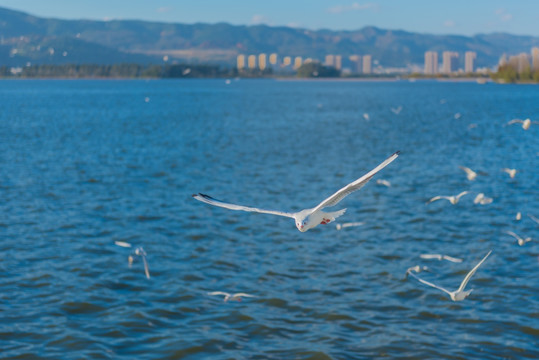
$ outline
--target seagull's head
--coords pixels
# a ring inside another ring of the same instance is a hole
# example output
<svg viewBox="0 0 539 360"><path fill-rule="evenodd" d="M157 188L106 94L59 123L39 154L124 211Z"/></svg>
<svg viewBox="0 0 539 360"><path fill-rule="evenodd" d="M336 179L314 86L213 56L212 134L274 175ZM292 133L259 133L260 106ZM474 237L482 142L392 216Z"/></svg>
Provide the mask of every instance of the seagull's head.
<svg viewBox="0 0 539 360"><path fill-rule="evenodd" d="M306 221L305 219L303 220L296 220L296 227L297 227L299 231L304 232L308 230L308 228L306 226Z"/></svg>

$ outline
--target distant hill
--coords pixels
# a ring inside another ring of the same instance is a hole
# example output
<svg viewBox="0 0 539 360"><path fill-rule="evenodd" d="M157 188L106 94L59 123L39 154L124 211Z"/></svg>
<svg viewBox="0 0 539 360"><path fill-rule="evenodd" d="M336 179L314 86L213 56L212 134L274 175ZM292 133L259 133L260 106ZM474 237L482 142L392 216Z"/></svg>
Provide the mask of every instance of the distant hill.
<svg viewBox="0 0 539 360"><path fill-rule="evenodd" d="M128 62L144 64L149 63L162 63L165 55L171 62L208 63L234 65L237 54L277 53L281 56L302 56L323 60L326 54L339 54L345 56L356 54L369 54L384 67L402 67L412 64L423 66L425 51L432 50L440 52L447 50L459 52L463 61L463 53L469 50L477 52L477 66L494 66L502 54L529 53L532 46L539 46L539 37L519 36L502 33L482 34L471 37L451 35L434 35L413 33L399 30L386 30L373 27L366 27L353 31L310 30L286 27L272 27L264 25L250 26L237 26L224 23L210 24L181 24L126 20L101 21L85 20L65 20L41 18L0 7L0 65L22 66L29 62L36 64L90 63L105 64Z"/></svg>

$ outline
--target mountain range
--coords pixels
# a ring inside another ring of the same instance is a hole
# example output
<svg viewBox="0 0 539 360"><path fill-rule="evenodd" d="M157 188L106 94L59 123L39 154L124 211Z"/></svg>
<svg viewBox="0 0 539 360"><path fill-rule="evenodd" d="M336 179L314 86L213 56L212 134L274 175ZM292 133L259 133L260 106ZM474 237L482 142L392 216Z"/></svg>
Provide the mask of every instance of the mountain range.
<svg viewBox="0 0 539 360"><path fill-rule="evenodd" d="M367 26L354 31L313 30L285 27L273 27L265 25L241 26L224 23L208 24L202 23L188 24L125 20L98 21L94 20L66 20L38 17L22 12L0 7L0 66L23 66L29 64L109 64L118 63L161 64L165 56L168 61L195 64L206 63L234 66L237 54L276 53L280 56L300 56L323 60L326 54L338 54L344 56L369 54L384 67L403 67L411 65L423 66L425 51L437 51L441 60L441 52L448 50L458 52L462 63L465 51L477 52L476 66L495 66L502 54L529 53L532 47L539 46L539 37L513 35L504 33L481 34L470 36L420 34L399 30L390 30Z"/></svg>

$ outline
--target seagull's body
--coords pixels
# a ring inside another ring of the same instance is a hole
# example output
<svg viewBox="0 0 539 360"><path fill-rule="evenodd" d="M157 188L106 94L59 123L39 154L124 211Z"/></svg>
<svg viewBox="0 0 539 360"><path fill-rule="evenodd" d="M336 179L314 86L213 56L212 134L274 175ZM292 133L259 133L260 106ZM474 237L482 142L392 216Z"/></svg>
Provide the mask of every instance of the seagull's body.
<svg viewBox="0 0 539 360"><path fill-rule="evenodd" d="M334 212L323 212L322 209L336 205L349 194L362 188L375 174L397 158L400 152L396 152L368 173L351 183L342 188L332 195L321 202L315 208L306 209L293 213L261 209L252 207L248 207L224 202L213 198L207 195L201 193L193 195L194 199L204 202L208 204L233 210L238 210L242 211L263 213L293 218L299 231L304 232L321 224L327 224L333 221L337 218L345 213L346 209L339 210Z"/></svg>
<svg viewBox="0 0 539 360"><path fill-rule="evenodd" d="M341 230L343 228L352 227L361 226L365 223L363 222L350 222L348 223L336 224L336 228L337 230Z"/></svg>
<svg viewBox="0 0 539 360"><path fill-rule="evenodd" d="M420 257L424 259L428 259L445 260L452 262L459 263L463 261L463 260L459 258L455 258L447 255L439 254L421 254Z"/></svg>
<svg viewBox="0 0 539 360"><path fill-rule="evenodd" d="M533 122L533 124L539 124L539 122L534 121L530 121L532 120L528 118L524 120L518 119L514 119L508 122L507 125L509 125L517 123L521 123L524 130L528 130Z"/></svg>
<svg viewBox="0 0 539 360"><path fill-rule="evenodd" d="M454 205L458 203L461 197L469 193L467 192L469 191L464 191L455 196L436 196L430 199L427 203L427 204L441 199L445 199L449 201L450 203Z"/></svg>
<svg viewBox="0 0 539 360"><path fill-rule="evenodd" d="M447 293L450 297L452 301L461 301L468 297L473 290L473 289L466 291L464 290L471 277L473 276L481 264L485 261L492 251L489 251L485 257L469 272L461 283L458 289L454 291L450 291L446 289L426 281L416 276L412 271L408 273L419 281L424 284L438 289Z"/></svg>
<svg viewBox="0 0 539 360"><path fill-rule="evenodd" d="M150 280L150 276L149 267L146 258L146 253L142 247L137 247L134 252L134 255L142 257L146 277ZM133 247L132 246L131 244L126 242L120 241L115 241L115 245L122 247L129 248ZM134 260L134 259L132 255L128 255L128 261L130 268L132 264Z"/></svg>
<svg viewBox="0 0 539 360"><path fill-rule="evenodd" d="M363 116L365 120L369 121L370 119L370 117L368 113L364 113Z"/></svg>
<svg viewBox="0 0 539 360"><path fill-rule="evenodd" d="M489 204L493 202L493 198L490 198L485 196L484 193L480 193L475 197L474 202L474 204L479 204L484 205Z"/></svg>
<svg viewBox="0 0 539 360"><path fill-rule="evenodd" d="M467 178L468 180L473 181L477 177L477 173L471 169L467 167L461 166L459 166L459 168L466 172Z"/></svg>
<svg viewBox="0 0 539 360"><path fill-rule="evenodd" d="M208 295L213 295L211 296L220 295L224 296L224 302L231 301L242 301L242 297L256 297L256 296L244 293L238 293L232 294L224 292L218 291L214 291L216 292L209 292Z"/></svg>
<svg viewBox="0 0 539 360"><path fill-rule="evenodd" d="M514 169L505 168L501 170L509 174L510 178L514 178L517 172L517 170L515 169Z"/></svg>
<svg viewBox="0 0 539 360"><path fill-rule="evenodd" d="M522 217L522 216L521 212L517 212L516 217L515 215L515 220L518 221L520 221Z"/></svg>
<svg viewBox="0 0 539 360"><path fill-rule="evenodd" d="M507 234L513 237L517 240L518 244L518 245L522 246L526 243L531 241L532 239L531 237L523 238L519 236L513 232L509 231L506 231Z"/></svg>

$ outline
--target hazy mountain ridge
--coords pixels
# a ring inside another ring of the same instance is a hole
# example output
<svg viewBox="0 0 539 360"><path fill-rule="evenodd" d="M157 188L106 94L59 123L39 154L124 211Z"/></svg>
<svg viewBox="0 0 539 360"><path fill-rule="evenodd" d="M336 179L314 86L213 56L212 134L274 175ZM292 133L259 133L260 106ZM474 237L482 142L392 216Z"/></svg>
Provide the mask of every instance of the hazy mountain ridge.
<svg viewBox="0 0 539 360"><path fill-rule="evenodd" d="M316 58L322 60L326 54L339 54L345 56L356 54L370 54L385 67L401 67L411 64L423 65L425 51L432 50L440 52L447 50L460 52L462 61L464 51L477 51L477 66L494 66L503 53L512 54L530 51L532 46L539 46L539 37L519 36L502 33L481 34L470 37L454 35L438 35L413 33L401 30L387 30L369 26L353 31L312 30L262 25L250 26L238 26L225 23L209 24L200 23L194 24L164 23L134 20L95 21L91 20L66 20L41 18L0 7L0 33L2 40L0 47L0 64L14 66L28 63L114 63L121 62L154 63L161 62L164 55L168 55L170 60L177 59L184 62L210 62L234 65L237 54L277 53L281 56L299 56Z"/></svg>

